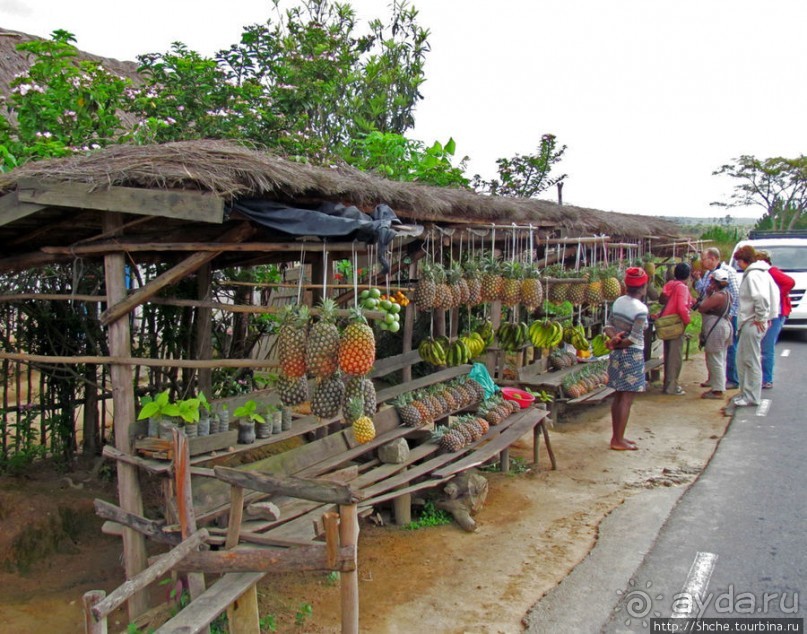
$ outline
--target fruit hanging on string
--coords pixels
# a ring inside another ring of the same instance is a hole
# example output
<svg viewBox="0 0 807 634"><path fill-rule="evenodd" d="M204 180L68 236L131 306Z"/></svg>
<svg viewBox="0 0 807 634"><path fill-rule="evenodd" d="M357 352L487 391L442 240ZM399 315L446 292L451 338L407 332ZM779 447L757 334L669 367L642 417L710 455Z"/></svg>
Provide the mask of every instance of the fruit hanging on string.
<svg viewBox="0 0 807 634"><path fill-rule="evenodd" d="M354 437L359 444L364 444L373 440L376 436L376 432L372 418L364 414L364 405L360 397L351 399L346 406L347 410L347 419L350 420Z"/></svg>
<svg viewBox="0 0 807 634"><path fill-rule="evenodd" d="M310 330L307 347L306 361L307 369L314 377L319 379L333 374L338 367L339 331L334 322L336 304L332 299L324 298L320 304L319 321L312 326Z"/></svg>
<svg viewBox="0 0 807 634"><path fill-rule="evenodd" d="M351 376L362 376L370 372L374 364L376 353L375 339L372 330L362 314L361 309L352 309L350 318L350 322L343 330L339 348L339 366L343 372Z"/></svg>
<svg viewBox="0 0 807 634"><path fill-rule="evenodd" d="M306 351L308 332L309 311L305 305L295 306L289 305L284 311L282 324L278 334L278 353L281 370L286 377L293 378L298 378L306 375Z"/></svg>
<svg viewBox="0 0 807 634"><path fill-rule="evenodd" d="M436 288L434 266L428 262L423 261L421 265L420 270L420 276L414 291L413 300L418 309L422 311L429 310L435 306Z"/></svg>

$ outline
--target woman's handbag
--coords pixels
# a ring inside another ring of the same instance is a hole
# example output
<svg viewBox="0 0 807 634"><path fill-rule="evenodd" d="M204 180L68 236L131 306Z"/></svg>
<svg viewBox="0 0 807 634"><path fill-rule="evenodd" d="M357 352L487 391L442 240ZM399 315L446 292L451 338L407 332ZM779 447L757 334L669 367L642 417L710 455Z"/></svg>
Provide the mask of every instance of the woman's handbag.
<svg viewBox="0 0 807 634"><path fill-rule="evenodd" d="M672 314L663 316L656 319L654 325L657 338L664 340L670 340L683 336L685 329L685 325L682 319L676 312Z"/></svg>

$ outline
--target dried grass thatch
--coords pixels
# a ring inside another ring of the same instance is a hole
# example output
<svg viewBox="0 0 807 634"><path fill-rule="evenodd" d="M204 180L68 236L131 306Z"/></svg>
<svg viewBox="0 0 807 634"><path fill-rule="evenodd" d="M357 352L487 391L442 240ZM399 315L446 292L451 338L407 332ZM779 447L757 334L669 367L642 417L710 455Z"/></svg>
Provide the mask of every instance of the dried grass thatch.
<svg viewBox="0 0 807 634"><path fill-rule="evenodd" d="M676 225L665 220L648 216L622 214L553 203L548 201L479 195L469 190L437 187L389 180L344 166L324 168L291 161L229 141L200 140L143 146L114 146L83 156L32 162L0 176L0 192L14 190L18 178L33 177L62 182L86 183L94 187L122 186L157 189L178 189L212 192L229 202L236 199L264 197L288 202L326 200L352 204L367 209L381 203L389 204L401 217L419 222L430 221L453 223L531 223L537 226L560 226L576 235L605 234L633 238L651 235L673 236L679 233Z"/></svg>

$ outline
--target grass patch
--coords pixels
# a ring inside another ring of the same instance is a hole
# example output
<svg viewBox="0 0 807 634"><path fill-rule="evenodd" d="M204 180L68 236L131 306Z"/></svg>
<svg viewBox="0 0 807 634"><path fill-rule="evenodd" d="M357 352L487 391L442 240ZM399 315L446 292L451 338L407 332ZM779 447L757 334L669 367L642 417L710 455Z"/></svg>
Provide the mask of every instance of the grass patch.
<svg viewBox="0 0 807 634"><path fill-rule="evenodd" d="M512 477L530 472L531 468L526 459L519 457L510 457L510 467L507 476ZM481 471L488 472L501 472L501 465L500 461L496 461L484 466L477 468Z"/></svg>
<svg viewBox="0 0 807 634"><path fill-rule="evenodd" d="M406 530L416 530L424 528L450 524L453 520L450 514L437 508L434 504L434 502L429 500L424 505L423 509L419 518L401 527Z"/></svg>

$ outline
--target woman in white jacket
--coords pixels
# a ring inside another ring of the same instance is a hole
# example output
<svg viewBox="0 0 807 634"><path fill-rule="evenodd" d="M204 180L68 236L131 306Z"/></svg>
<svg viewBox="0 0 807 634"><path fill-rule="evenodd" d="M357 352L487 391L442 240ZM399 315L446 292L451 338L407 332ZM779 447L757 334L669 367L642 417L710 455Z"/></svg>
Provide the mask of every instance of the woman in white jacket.
<svg viewBox="0 0 807 634"><path fill-rule="evenodd" d="M742 407L760 404L761 398L762 373L761 368L761 343L771 319L778 317L780 301L779 290L768 270L771 266L763 261L755 261L756 253L752 246L746 245L735 251L734 258L744 273L739 290L739 303L738 322L739 338L737 352L737 364L740 383L740 393L733 398L734 405Z"/></svg>

